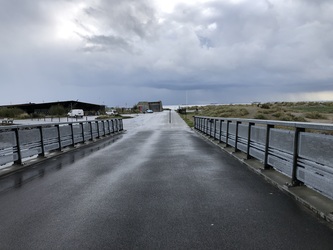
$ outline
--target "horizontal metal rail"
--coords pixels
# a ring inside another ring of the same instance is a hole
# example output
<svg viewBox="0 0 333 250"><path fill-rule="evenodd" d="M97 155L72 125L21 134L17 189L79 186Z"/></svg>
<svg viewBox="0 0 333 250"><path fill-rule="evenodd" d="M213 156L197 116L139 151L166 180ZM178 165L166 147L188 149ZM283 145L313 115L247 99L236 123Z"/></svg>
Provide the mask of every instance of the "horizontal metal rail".
<svg viewBox="0 0 333 250"><path fill-rule="evenodd" d="M297 185L304 184L330 198L333 199L333 137L329 132L333 131L333 124L310 123L247 119L196 116L194 116L194 125L195 129L226 145L226 147L233 147L235 151L240 151L245 153L247 158L254 158L263 163L263 168L266 169L272 168L290 177L292 185Z"/></svg>
<svg viewBox="0 0 333 250"><path fill-rule="evenodd" d="M51 151L60 150L60 151L69 146L74 146L79 143L84 143L89 140L92 141L101 137L109 135L123 130L123 123L122 119L112 119L110 120L80 121L72 122L51 123L34 125L24 125L4 126L0 127L0 167L11 163L14 164L23 164L24 161L34 156L44 156Z"/></svg>

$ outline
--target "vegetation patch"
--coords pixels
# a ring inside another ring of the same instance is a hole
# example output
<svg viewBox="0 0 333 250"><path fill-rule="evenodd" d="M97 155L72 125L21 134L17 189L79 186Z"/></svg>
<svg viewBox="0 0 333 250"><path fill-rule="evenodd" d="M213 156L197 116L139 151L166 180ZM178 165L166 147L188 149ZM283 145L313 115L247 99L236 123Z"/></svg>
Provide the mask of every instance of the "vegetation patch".
<svg viewBox="0 0 333 250"><path fill-rule="evenodd" d="M267 120L267 117L263 114L258 114L254 116L254 120L255 119Z"/></svg>
<svg viewBox="0 0 333 250"><path fill-rule="evenodd" d="M271 120L290 121L301 122L310 122L314 120L321 120L321 122L332 123L333 121L333 102L273 102L263 104L257 103L245 105L210 105L201 107L197 106L190 107L185 110L186 116L182 116L184 120L192 120L192 122L186 122L189 124L193 124L193 115L202 116L214 117L233 118L254 119Z"/></svg>
<svg viewBox="0 0 333 250"><path fill-rule="evenodd" d="M2 107L4 108L0 108L0 117L3 118L16 118L20 116L22 116L26 113L24 111L18 108L12 108Z"/></svg>
<svg viewBox="0 0 333 250"><path fill-rule="evenodd" d="M313 119L327 119L327 116L322 114L317 111L313 111L315 112L306 113L305 116L306 118Z"/></svg>
<svg viewBox="0 0 333 250"><path fill-rule="evenodd" d="M95 118L97 120L102 120L113 119L117 118L118 119L125 119L134 118L130 116L116 115L102 115Z"/></svg>
<svg viewBox="0 0 333 250"><path fill-rule="evenodd" d="M194 120L193 116L194 116L193 114L189 115L185 114L180 114L181 117L186 123L189 127L194 127Z"/></svg>

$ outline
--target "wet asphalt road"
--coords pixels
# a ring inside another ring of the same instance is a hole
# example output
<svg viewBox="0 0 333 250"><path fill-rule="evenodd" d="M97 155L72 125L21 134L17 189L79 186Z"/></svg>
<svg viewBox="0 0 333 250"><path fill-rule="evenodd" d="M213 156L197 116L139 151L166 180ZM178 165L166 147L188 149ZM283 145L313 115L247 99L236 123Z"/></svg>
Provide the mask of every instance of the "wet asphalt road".
<svg viewBox="0 0 333 250"><path fill-rule="evenodd" d="M36 169L40 176L25 182L19 187L0 192L0 249L333 249L333 231L289 197L263 180L236 160L190 130L176 114L172 112L172 124L169 123L169 112L139 115L123 123L127 132L112 142L104 142L93 148L84 149L58 157L40 165Z"/></svg>

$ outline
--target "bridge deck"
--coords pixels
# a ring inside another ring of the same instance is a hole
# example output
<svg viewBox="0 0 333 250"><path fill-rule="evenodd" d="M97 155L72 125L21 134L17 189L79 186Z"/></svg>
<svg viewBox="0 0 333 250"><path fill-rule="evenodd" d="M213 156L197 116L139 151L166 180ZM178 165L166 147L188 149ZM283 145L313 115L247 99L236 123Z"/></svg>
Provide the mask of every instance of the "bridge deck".
<svg viewBox="0 0 333 250"><path fill-rule="evenodd" d="M333 231L282 191L253 172L238 160L189 129L175 112L169 124L169 112L142 115L124 122L124 128L128 130L120 139L100 145L100 149L88 148L71 152L40 164L33 168L39 173L38 178L22 173L3 179L1 183L18 180L16 184L19 188L13 188L0 193L0 249L146 249L331 249L333 245Z"/></svg>

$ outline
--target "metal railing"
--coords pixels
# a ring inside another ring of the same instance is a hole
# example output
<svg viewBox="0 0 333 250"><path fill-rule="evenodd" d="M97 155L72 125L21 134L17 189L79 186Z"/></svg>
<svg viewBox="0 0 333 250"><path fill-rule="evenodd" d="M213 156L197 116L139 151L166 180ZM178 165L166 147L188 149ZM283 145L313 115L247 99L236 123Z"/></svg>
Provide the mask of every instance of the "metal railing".
<svg viewBox="0 0 333 250"><path fill-rule="evenodd" d="M69 146L74 146L79 143L84 143L90 140L98 139L98 138L118 132L123 130L123 124L122 119L110 119L112 120L81 121L71 122L53 123L33 125L28 125L6 126L0 127L0 167L7 164L22 164L24 160L34 156L44 156L49 152L62 149Z"/></svg>
<svg viewBox="0 0 333 250"><path fill-rule="evenodd" d="M226 147L233 147L235 151L240 151L246 154L247 159L254 158L263 163L263 169L273 168L278 171L291 178L291 185L304 184L330 198L333 199L333 136L329 134L333 129L333 125L325 124L275 121L248 119L226 118L197 116L194 119L194 127L198 130L220 142L225 143Z"/></svg>

